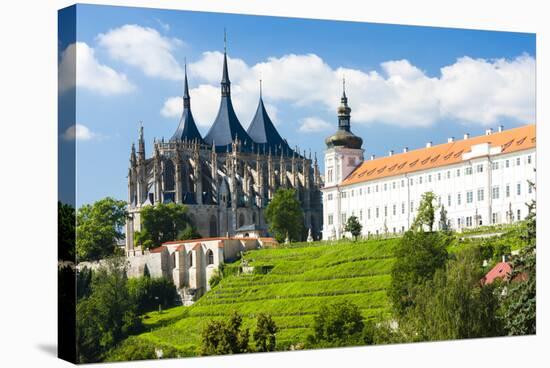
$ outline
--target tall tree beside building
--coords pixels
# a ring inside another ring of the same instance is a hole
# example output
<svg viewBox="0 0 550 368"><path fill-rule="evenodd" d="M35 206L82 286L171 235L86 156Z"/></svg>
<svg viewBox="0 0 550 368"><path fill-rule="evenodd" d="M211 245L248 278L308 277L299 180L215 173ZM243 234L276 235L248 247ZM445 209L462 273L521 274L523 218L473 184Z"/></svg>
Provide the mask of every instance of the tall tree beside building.
<svg viewBox="0 0 550 368"><path fill-rule="evenodd" d="M350 216L346 223L344 230L351 233L353 237L354 240L357 240L357 237L361 234L362 226L361 224L358 220L356 216Z"/></svg>
<svg viewBox="0 0 550 368"><path fill-rule="evenodd" d="M296 191L293 189L280 189L274 194L273 198L266 208L265 215L270 231L279 242L283 242L288 234L289 240L301 240L304 228L304 215L300 203L296 197Z"/></svg>
<svg viewBox="0 0 550 368"><path fill-rule="evenodd" d="M166 204L160 203L156 205L144 207L141 212L141 231L136 233L135 239L136 243L147 249L160 246L163 242L178 240L180 236L190 236L194 238L201 236L196 232L193 226L188 215L188 210L186 206L182 204L170 203Z"/></svg>
<svg viewBox="0 0 550 368"><path fill-rule="evenodd" d="M433 227L435 220L435 209L434 205L435 195L433 192L429 191L422 194L421 200L418 208L417 215L411 227L415 230L419 231L423 231L426 226L430 232L433 231Z"/></svg>
<svg viewBox="0 0 550 368"><path fill-rule="evenodd" d="M78 209L76 231L77 237L76 241L77 261L87 261L96 260L111 256L115 253L117 241L124 237L123 228L127 215L126 206L126 202L114 199L109 197L97 201L91 205L84 205Z"/></svg>

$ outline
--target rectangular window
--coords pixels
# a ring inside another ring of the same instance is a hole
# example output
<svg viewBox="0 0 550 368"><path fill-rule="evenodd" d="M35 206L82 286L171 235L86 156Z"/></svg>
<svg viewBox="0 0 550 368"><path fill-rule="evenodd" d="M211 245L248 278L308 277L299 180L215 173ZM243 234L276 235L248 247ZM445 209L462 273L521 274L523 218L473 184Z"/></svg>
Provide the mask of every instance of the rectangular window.
<svg viewBox="0 0 550 368"><path fill-rule="evenodd" d="M465 175L472 175L472 167L468 167L466 168L465 169Z"/></svg>
<svg viewBox="0 0 550 368"><path fill-rule="evenodd" d="M401 187L405 187L405 181L403 180L401 180Z"/></svg>
<svg viewBox="0 0 550 368"><path fill-rule="evenodd" d="M328 193L327 200L329 201L333 200L333 195L331 192L329 195Z"/></svg>
<svg viewBox="0 0 550 368"><path fill-rule="evenodd" d="M388 213L387 208L387 206L384 206L384 217L387 217Z"/></svg>
<svg viewBox="0 0 550 368"><path fill-rule="evenodd" d="M498 170L499 168L499 163L498 161L496 162L492 162L492 170Z"/></svg>
<svg viewBox="0 0 550 368"><path fill-rule="evenodd" d="M533 185L530 183L528 183L528 193L531 194L532 194L533 189Z"/></svg>
<svg viewBox="0 0 550 368"><path fill-rule="evenodd" d="M456 177L460 177L461 172L460 169L457 169L456 172Z"/></svg>
<svg viewBox="0 0 550 368"><path fill-rule="evenodd" d="M457 196L457 205L461 205L461 193L458 193Z"/></svg>
<svg viewBox="0 0 550 368"><path fill-rule="evenodd" d="M333 225L333 216L334 215L330 214L328 216L328 225Z"/></svg>
<svg viewBox="0 0 550 368"><path fill-rule="evenodd" d="M341 193L341 198L346 198L347 193L344 191L342 192Z"/></svg>
<svg viewBox="0 0 550 368"><path fill-rule="evenodd" d="M492 189L492 199L499 199L499 186L494 186Z"/></svg>
<svg viewBox="0 0 550 368"><path fill-rule="evenodd" d="M329 168L328 171L328 181L331 182L333 181L333 169Z"/></svg>
<svg viewBox="0 0 550 368"><path fill-rule="evenodd" d="M520 157L517 157L516 160L516 166L520 166L521 162L521 161Z"/></svg>
<svg viewBox="0 0 550 368"><path fill-rule="evenodd" d="M410 212L414 212L414 203L412 200L410 203Z"/></svg>
<svg viewBox="0 0 550 368"><path fill-rule="evenodd" d="M520 221L521 219L521 211L519 208L517 211L517 220Z"/></svg>
<svg viewBox="0 0 550 368"><path fill-rule="evenodd" d="M521 183L517 183L517 190L516 192L518 196L521 195Z"/></svg>
<svg viewBox="0 0 550 368"><path fill-rule="evenodd" d="M428 182L430 182L431 184L432 180L432 176L430 173L428 176Z"/></svg>
<svg viewBox="0 0 550 368"><path fill-rule="evenodd" d="M532 160L531 155L528 155L527 158L527 164L531 164L532 162Z"/></svg>
<svg viewBox="0 0 550 368"><path fill-rule="evenodd" d="M510 165L509 160L505 160L505 167L508 168L509 168Z"/></svg>
<svg viewBox="0 0 550 368"><path fill-rule="evenodd" d="M492 223L494 224L498 223L498 213L492 213Z"/></svg>
<svg viewBox="0 0 550 368"><path fill-rule="evenodd" d="M484 199L484 189L481 188L477 190L477 201L483 201Z"/></svg>
<svg viewBox="0 0 550 368"><path fill-rule="evenodd" d="M413 178L410 178L410 182L409 183L411 187L413 184Z"/></svg>
<svg viewBox="0 0 550 368"><path fill-rule="evenodd" d="M378 192L379 190L378 183L375 187L375 191Z"/></svg>
<svg viewBox="0 0 550 368"><path fill-rule="evenodd" d="M351 197L354 197L354 190L352 190L351 193Z"/></svg>
<svg viewBox="0 0 550 368"><path fill-rule="evenodd" d="M510 197L510 184L506 184L506 198Z"/></svg>
<svg viewBox="0 0 550 368"><path fill-rule="evenodd" d="M379 207L376 207L376 218L379 218Z"/></svg>
<svg viewBox="0 0 550 368"><path fill-rule="evenodd" d="M384 191L387 191L387 183L384 183Z"/></svg>
<svg viewBox="0 0 550 368"><path fill-rule="evenodd" d="M441 179L441 173L438 173L437 176L438 181L442 180Z"/></svg>
<svg viewBox="0 0 550 368"><path fill-rule="evenodd" d="M473 203L473 191L467 191L466 193L467 197L466 200L467 198L467 203L470 204L468 203Z"/></svg>
<svg viewBox="0 0 550 368"><path fill-rule="evenodd" d="M343 213L341 214L342 224L346 224L346 219L347 221L346 214L347 213Z"/></svg>
<svg viewBox="0 0 550 368"><path fill-rule="evenodd" d="M392 189L396 189L396 183L395 180L392 184Z"/></svg>
<svg viewBox="0 0 550 368"><path fill-rule="evenodd" d="M480 164L476 166L476 172L478 173L482 173L483 171L483 164Z"/></svg>
<svg viewBox="0 0 550 368"><path fill-rule="evenodd" d="M422 184L423 180L423 177L421 176L418 178L419 184Z"/></svg>
<svg viewBox="0 0 550 368"><path fill-rule="evenodd" d="M396 216L396 204L393 204L392 211L392 215L395 216Z"/></svg>
<svg viewBox="0 0 550 368"><path fill-rule="evenodd" d="M448 194L447 203L448 207L452 206L451 205L451 194Z"/></svg>
<svg viewBox="0 0 550 368"><path fill-rule="evenodd" d="M367 194L370 194L370 187L367 187Z"/></svg>
<svg viewBox="0 0 550 368"><path fill-rule="evenodd" d="M451 171L449 171L451 170L447 171L447 179L450 179L451 177Z"/></svg>
<svg viewBox="0 0 550 368"><path fill-rule="evenodd" d="M363 219L363 210L360 210L359 215L359 220L362 221Z"/></svg>
<svg viewBox="0 0 550 368"><path fill-rule="evenodd" d="M371 217L371 211L370 207L367 211L367 217L370 221Z"/></svg>
<svg viewBox="0 0 550 368"><path fill-rule="evenodd" d="M404 214L405 212L405 202L402 202L401 209L401 213Z"/></svg>
<svg viewBox="0 0 550 368"><path fill-rule="evenodd" d="M363 192L361 187L359 190L359 196L362 196Z"/></svg>

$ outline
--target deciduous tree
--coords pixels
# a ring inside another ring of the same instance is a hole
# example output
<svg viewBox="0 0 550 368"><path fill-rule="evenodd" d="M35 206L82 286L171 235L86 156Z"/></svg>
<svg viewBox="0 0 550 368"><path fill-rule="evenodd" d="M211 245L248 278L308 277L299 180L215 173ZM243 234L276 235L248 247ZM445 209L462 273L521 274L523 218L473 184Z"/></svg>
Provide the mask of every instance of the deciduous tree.
<svg viewBox="0 0 550 368"><path fill-rule="evenodd" d="M274 351L276 346L276 337L277 327L275 323L270 315L264 313L260 313L257 317L257 321L256 328L253 334L256 350L261 352Z"/></svg>
<svg viewBox="0 0 550 368"><path fill-rule="evenodd" d="M76 231L77 235L76 242L77 255L78 261L95 260L111 256L115 253L117 240L124 238L123 229L127 215L126 208L126 202L107 197L96 202L91 205L84 205L78 209Z"/></svg>
<svg viewBox="0 0 550 368"><path fill-rule="evenodd" d="M288 234L289 240L301 240L304 227L303 212L300 203L296 197L296 191L292 189L279 189L275 194L273 198L266 208L265 215L270 231L279 242L283 242Z"/></svg>
<svg viewBox="0 0 550 368"><path fill-rule="evenodd" d="M356 216L350 216L346 223L344 230L351 233L354 239L354 241L356 241L358 236L361 234L362 226L358 220Z"/></svg>

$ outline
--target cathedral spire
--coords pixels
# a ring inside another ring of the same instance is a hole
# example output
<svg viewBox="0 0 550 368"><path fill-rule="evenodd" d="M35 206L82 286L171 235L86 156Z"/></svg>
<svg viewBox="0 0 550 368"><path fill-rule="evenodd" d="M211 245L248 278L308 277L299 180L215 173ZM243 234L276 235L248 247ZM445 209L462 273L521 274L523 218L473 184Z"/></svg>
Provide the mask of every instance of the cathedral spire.
<svg viewBox="0 0 550 368"><path fill-rule="evenodd" d="M187 69L187 64L185 59L185 67L184 81L183 102L184 108L190 108L190 98L188 86Z"/></svg>
<svg viewBox="0 0 550 368"><path fill-rule="evenodd" d="M187 70L187 64L185 60L185 69L183 89L183 110L181 118L178 126L170 141L196 141L199 143L203 143L203 140L197 127L194 120L191 110L189 89L188 85Z"/></svg>
<svg viewBox="0 0 550 368"><path fill-rule="evenodd" d="M144 135L143 124L140 120L139 136L138 145L138 160L142 161L145 160L145 148Z"/></svg>
<svg viewBox="0 0 550 368"><path fill-rule="evenodd" d="M229 96L230 96L230 84L231 84L228 73L227 58L227 43L226 32L224 28L224 50L223 71L221 83L221 91L222 97Z"/></svg>

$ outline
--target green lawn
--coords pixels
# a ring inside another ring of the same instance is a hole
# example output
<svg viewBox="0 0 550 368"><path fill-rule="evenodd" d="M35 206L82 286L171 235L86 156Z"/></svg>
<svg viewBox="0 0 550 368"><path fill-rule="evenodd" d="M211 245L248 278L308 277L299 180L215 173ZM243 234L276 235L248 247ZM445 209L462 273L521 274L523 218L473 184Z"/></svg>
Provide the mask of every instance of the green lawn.
<svg viewBox="0 0 550 368"><path fill-rule="evenodd" d="M255 316L261 312L272 314L279 329L277 336L278 349L287 349L290 345L304 342L312 330L313 318L322 305L339 301L352 302L360 308L365 319L389 317L390 307L386 292L391 280L390 273L394 260L393 251L398 239L359 241L358 242L316 243L301 243L286 247L249 251L243 256L252 267L270 270L265 274L232 275L224 277L221 282L191 307L176 307L161 312L151 312L145 315L143 320L147 331L135 337L159 346L175 347L182 356L196 355L203 327L211 320L226 317L234 311L243 314L243 325L253 331L256 321ZM227 266L234 269L240 262Z"/></svg>

